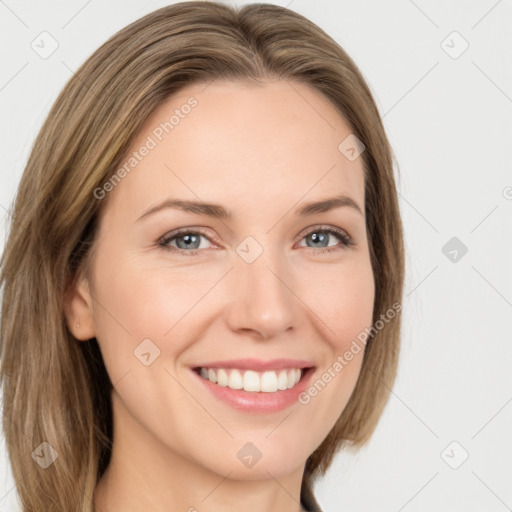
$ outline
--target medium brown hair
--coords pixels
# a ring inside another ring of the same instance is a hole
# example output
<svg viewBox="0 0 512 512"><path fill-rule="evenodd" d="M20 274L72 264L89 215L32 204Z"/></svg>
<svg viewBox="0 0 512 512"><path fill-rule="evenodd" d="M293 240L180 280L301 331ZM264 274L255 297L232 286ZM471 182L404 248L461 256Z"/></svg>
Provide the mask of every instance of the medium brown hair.
<svg viewBox="0 0 512 512"><path fill-rule="evenodd" d="M11 227L1 263L0 285L4 288L1 313L1 382L3 386L3 426L11 465L24 512L91 511L94 488L109 462L112 445L111 385L95 338L80 344L70 333L64 317L64 296L86 265L94 243L99 211L106 201L98 201L92 193L113 175L147 117L170 96L188 85L220 79L258 82L274 78L307 84L329 99L364 145L365 199L366 224L375 283L374 322L393 304L402 302L404 267L402 229L394 177L392 153L373 97L360 71L343 49L318 26L291 10L270 4L254 4L235 9L216 2L182 2L154 11L121 30L100 47L71 78L55 102L35 142L15 197ZM311 501L314 480L328 469L337 450L344 446L360 447L370 438L386 403L396 375L400 340L400 312L368 340L358 381L347 405L327 437L307 460L300 494ZM58 459L45 470L33 461L32 451L45 441L58 452Z"/></svg>

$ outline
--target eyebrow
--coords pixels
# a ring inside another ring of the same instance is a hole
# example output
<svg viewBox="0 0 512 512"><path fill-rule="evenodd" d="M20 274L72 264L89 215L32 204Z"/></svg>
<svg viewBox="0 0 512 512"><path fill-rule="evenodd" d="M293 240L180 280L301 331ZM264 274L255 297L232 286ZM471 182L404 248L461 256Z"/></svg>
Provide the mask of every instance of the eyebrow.
<svg viewBox="0 0 512 512"><path fill-rule="evenodd" d="M230 210L226 210L222 205L200 201L197 201L169 198L145 211L137 220L137 222L146 217L161 210L170 208L181 210L185 212L213 217L223 219L230 219L234 216ZM362 211L358 204L351 198L345 195L341 195L322 200L307 202L294 211L295 215L301 216L305 216L323 213L336 208L347 207L354 209L362 215Z"/></svg>

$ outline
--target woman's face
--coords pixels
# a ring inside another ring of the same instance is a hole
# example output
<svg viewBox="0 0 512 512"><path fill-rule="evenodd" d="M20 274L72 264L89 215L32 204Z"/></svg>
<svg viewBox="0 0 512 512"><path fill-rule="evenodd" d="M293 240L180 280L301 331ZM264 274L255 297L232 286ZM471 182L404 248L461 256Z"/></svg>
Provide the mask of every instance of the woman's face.
<svg viewBox="0 0 512 512"><path fill-rule="evenodd" d="M374 284L365 225L363 158L347 158L338 147L352 132L333 106L319 93L305 85L277 80L260 86L221 81L190 86L160 106L147 121L119 168L118 179L94 194L106 203L102 213L88 287L82 287L83 309L75 297L73 326L78 319L82 327L72 329L80 339L96 336L112 383L115 432L114 450L124 450L124 461L140 468L157 460L162 467L179 459L233 479L276 478L300 469L332 428L349 400L362 366L362 349L338 372L332 369L372 319ZM344 197L328 207L305 208L307 204ZM209 382L198 373L200 367L220 383ZM301 369L302 379L295 386L291 377ZM234 390L241 385L253 390L263 385L265 391ZM315 397L307 391L320 379ZM330 369L330 379L321 376Z"/></svg>

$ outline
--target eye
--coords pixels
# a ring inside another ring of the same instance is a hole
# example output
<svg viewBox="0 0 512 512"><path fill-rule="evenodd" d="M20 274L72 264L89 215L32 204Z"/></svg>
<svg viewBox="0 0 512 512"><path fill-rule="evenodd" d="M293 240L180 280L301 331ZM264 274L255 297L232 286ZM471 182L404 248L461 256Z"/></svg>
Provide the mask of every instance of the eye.
<svg viewBox="0 0 512 512"><path fill-rule="evenodd" d="M313 244L313 246L306 246L312 249L314 253L322 253L343 250L356 244L347 233L340 229L335 227L316 226L301 235L300 240L305 240ZM197 255L200 250L209 248L202 243L202 238L212 243L212 239L202 231L189 228L181 228L162 237L158 242L159 246L175 253L191 256ZM332 239L337 239L339 243L335 245L329 244ZM304 247L304 245L299 246Z"/></svg>
<svg viewBox="0 0 512 512"><path fill-rule="evenodd" d="M316 254L316 251L320 253L337 251L349 248L355 244L352 238L345 232L338 228L332 227L317 226L307 232L308 233L303 234L301 240L305 240L313 244L312 248ZM336 245L328 244L333 238L338 240L340 243Z"/></svg>
<svg viewBox="0 0 512 512"><path fill-rule="evenodd" d="M195 231L188 228L182 228L182 229L172 232L162 237L158 243L158 245L171 251L186 255L196 255L199 250L206 248L201 243L201 237L211 242L210 238L207 235L200 231Z"/></svg>

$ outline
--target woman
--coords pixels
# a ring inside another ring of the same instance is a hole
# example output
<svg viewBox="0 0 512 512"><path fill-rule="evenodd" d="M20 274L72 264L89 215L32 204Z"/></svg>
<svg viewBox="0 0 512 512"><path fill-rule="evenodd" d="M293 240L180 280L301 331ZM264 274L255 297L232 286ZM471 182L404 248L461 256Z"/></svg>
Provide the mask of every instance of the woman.
<svg viewBox="0 0 512 512"><path fill-rule="evenodd" d="M343 49L313 23L286 8L263 4L234 8L212 2L184 2L157 10L120 31L93 54L66 85L41 129L19 186L13 213L14 220L2 261L2 337L3 428L23 511L213 510L279 511L320 510L313 494L313 482L328 469L336 452L344 446L360 447L370 438L386 403L397 369L404 266L402 232L393 172L392 154L373 98L359 70Z"/></svg>

